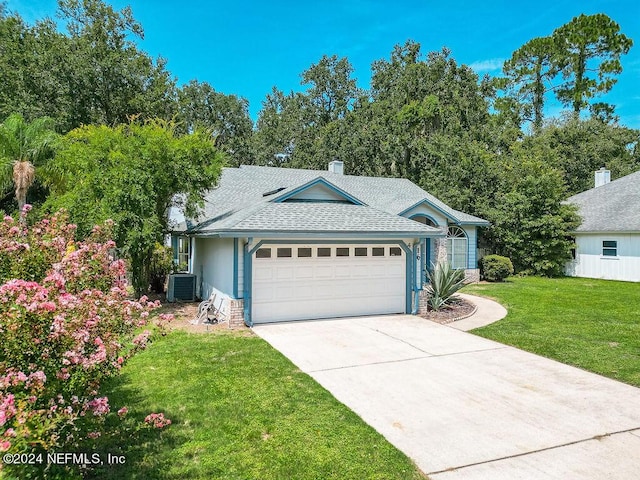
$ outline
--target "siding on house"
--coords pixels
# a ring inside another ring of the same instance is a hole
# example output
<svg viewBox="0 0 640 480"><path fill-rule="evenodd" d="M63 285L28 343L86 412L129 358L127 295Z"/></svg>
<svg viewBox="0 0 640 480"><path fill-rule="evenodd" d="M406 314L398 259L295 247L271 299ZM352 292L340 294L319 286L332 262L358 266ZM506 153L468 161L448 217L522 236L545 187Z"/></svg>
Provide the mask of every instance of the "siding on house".
<svg viewBox="0 0 640 480"><path fill-rule="evenodd" d="M460 227L465 231L468 239L468 260L467 269L474 269L478 268L477 259L477 227L465 225Z"/></svg>
<svg viewBox="0 0 640 480"><path fill-rule="evenodd" d="M572 276L615 280L634 281L640 281L640 233L617 233L576 234L576 259L567 265L567 274ZM604 256L602 251L603 247L603 241L617 241L617 256Z"/></svg>
<svg viewBox="0 0 640 480"><path fill-rule="evenodd" d="M231 296L233 295L233 239L229 238L195 238L195 250L198 254L194 256L194 262L192 272L198 276L197 283L198 286L197 293L199 297L205 299L209 297L213 289L217 290Z"/></svg>

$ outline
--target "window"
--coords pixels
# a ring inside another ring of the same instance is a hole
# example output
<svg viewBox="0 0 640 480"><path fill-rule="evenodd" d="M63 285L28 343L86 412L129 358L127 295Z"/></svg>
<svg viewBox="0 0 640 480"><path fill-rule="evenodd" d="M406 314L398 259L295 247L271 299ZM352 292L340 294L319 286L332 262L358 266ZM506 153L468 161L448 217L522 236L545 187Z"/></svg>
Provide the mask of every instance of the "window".
<svg viewBox="0 0 640 480"><path fill-rule="evenodd" d="M467 260L468 240L464 231L464 230L457 226L453 226L448 228L447 241L447 251L448 261L453 269L463 269L467 268Z"/></svg>
<svg viewBox="0 0 640 480"><path fill-rule="evenodd" d="M190 250L190 239L187 237L178 237L177 248L177 258L178 271L185 272L189 270Z"/></svg>
<svg viewBox="0 0 640 480"><path fill-rule="evenodd" d="M256 258L271 258L271 248L259 248L256 252Z"/></svg>
<svg viewBox="0 0 640 480"><path fill-rule="evenodd" d="M308 258L312 256L312 249L310 248L305 248L307 247L303 248L298 248L297 253L298 258Z"/></svg>
<svg viewBox="0 0 640 480"><path fill-rule="evenodd" d="M331 257L331 248L326 248L322 247L317 249L317 256L320 257Z"/></svg>
<svg viewBox="0 0 640 480"><path fill-rule="evenodd" d="M365 247L356 247L355 250L355 256L358 257L366 257L368 252L366 251L369 250Z"/></svg>
<svg viewBox="0 0 640 480"><path fill-rule="evenodd" d="M603 256L607 256L616 257L617 255L617 241L603 241L602 244L602 254Z"/></svg>
<svg viewBox="0 0 640 480"><path fill-rule="evenodd" d="M393 257L396 256L400 256L402 255L401 251L402 252L400 247L390 247L389 250L389 255Z"/></svg>
<svg viewBox="0 0 640 480"><path fill-rule="evenodd" d="M420 214L416 214L418 215L412 217L411 219L417 222L428 226L435 227L437 228L437 224L430 218L425 215Z"/></svg>
<svg viewBox="0 0 640 480"><path fill-rule="evenodd" d="M349 255L349 249L348 247L346 248L336 248L336 256L339 257L348 257Z"/></svg>
<svg viewBox="0 0 640 480"><path fill-rule="evenodd" d="M290 248L277 248L277 257L280 258L291 258L292 256L292 249Z"/></svg>
<svg viewBox="0 0 640 480"><path fill-rule="evenodd" d="M373 247L372 250L372 256L383 256L385 255L385 251L384 247Z"/></svg>

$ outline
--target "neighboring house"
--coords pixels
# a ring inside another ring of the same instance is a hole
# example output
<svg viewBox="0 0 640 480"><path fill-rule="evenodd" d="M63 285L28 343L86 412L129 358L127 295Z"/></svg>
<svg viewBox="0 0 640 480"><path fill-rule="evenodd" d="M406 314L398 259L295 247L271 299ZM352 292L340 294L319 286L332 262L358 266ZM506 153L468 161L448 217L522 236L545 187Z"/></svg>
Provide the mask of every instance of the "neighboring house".
<svg viewBox="0 0 640 480"><path fill-rule="evenodd" d="M578 206L582 222L575 233L576 247L574 260L567 265L567 274L571 276L631 281L640 281L640 171L610 182L610 172L602 169L596 173L596 187L571 197L566 201Z"/></svg>
<svg viewBox="0 0 640 480"><path fill-rule="evenodd" d="M416 312L424 305L422 290L425 268L432 263L448 260L456 268L465 269L470 280L478 280L476 227L489 225L485 220L454 210L406 179L364 177L343 175L343 162L333 161L327 171L251 166L224 169L218 186L206 194L204 212L196 219L172 218L180 223L173 236L174 247L182 262L188 260L188 270L197 276L197 295L208 299L212 293L224 299L222 308L233 325L243 322L247 324L359 315Z"/></svg>

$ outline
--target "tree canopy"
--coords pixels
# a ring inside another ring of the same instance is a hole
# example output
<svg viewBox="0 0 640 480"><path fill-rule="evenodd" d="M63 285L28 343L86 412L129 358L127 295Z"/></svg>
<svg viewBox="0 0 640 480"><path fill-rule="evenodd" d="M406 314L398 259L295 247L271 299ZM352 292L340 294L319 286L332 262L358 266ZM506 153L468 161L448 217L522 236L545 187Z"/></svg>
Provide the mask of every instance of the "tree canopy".
<svg viewBox="0 0 640 480"><path fill-rule="evenodd" d="M64 137L55 158L51 163L49 182L51 194L43 208L52 212L65 207L81 234L87 235L93 226L108 219L115 220L115 239L123 255L130 259L134 287L138 293L146 292L149 284L149 261L156 243L163 241L163 236L168 230L167 210L177 200L176 195L181 193L187 213L193 215L202 204L204 193L214 185L220 173L223 157L214 145L210 132L198 129L188 135L177 136L173 124L156 120L109 127L104 125L89 125L77 128Z"/></svg>
<svg viewBox="0 0 640 480"><path fill-rule="evenodd" d="M561 201L592 186L593 171L605 165L615 177L640 169L639 131L620 125L613 106L596 100L614 86L632 42L614 20L603 14L579 15L546 36L534 38L517 48L504 64L502 77L481 77L468 66L457 62L451 50L423 52L420 43L410 40L394 46L388 57L372 61L370 88L359 88L350 59L325 53L300 74L300 89L286 93L276 86L265 97L255 123L250 119L248 102L241 96L219 92L206 81L191 80L179 85L162 58L153 58L137 46L145 31L128 7L118 11L103 0L59 0L58 15L64 28L46 18L29 25L16 13L0 11L0 120L19 113L27 124L48 116L47 125L64 135L58 155L40 175L48 188L30 189L37 204L46 199L46 209L66 205L82 229L111 215L120 223L119 243L137 263L166 227L162 217L172 194L182 190L194 199L214 180L223 158L230 165L252 164L321 169L334 157L344 160L346 174L406 177L457 209L486 218L493 224L482 232L489 250L511 256L516 270L555 275L569 254L568 231L575 221ZM9 161L4 157L2 208L11 208ZM554 95L568 111L558 116L545 118L545 105ZM136 278L144 279L145 273L134 268Z"/></svg>

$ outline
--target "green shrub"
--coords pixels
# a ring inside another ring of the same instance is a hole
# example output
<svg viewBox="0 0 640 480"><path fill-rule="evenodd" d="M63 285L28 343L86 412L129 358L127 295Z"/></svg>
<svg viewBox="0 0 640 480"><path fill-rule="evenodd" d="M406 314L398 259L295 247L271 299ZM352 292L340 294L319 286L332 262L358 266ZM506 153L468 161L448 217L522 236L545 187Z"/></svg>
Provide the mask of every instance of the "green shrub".
<svg viewBox="0 0 640 480"><path fill-rule="evenodd" d="M481 259L481 272L484 279L488 281L495 282L503 281L506 278L514 273L514 269L511 261L509 258L497 255L487 255Z"/></svg>
<svg viewBox="0 0 640 480"><path fill-rule="evenodd" d="M173 260L173 252L172 248L156 243L155 247L153 251L149 268L149 278L151 291L157 293L163 293L166 277L172 272L175 267L175 264Z"/></svg>
<svg viewBox="0 0 640 480"><path fill-rule="evenodd" d="M432 310L437 311L444 306L449 304L455 299L454 294L464 285L465 277L465 271L461 269L459 270L453 269L449 263L440 263L436 266L432 265L432 269L427 271L427 275L429 283L426 289L429 295L428 303Z"/></svg>

